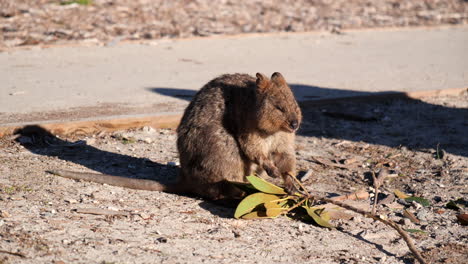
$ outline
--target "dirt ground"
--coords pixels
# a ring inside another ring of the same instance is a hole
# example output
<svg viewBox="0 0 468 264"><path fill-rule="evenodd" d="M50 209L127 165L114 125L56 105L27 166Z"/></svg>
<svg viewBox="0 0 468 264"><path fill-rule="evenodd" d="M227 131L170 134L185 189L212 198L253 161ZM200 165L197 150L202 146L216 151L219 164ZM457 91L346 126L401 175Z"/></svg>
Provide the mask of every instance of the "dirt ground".
<svg viewBox="0 0 468 264"><path fill-rule="evenodd" d="M157 130L146 127L138 130L79 137L60 138L55 136L23 133L0 141L0 263L273 263L415 263L406 245L393 229L348 211L346 216L330 221L338 228L331 230L285 217L265 220L238 220L233 218L234 209L197 198L165 193L133 190L87 182L79 182L47 174L47 169L66 169L80 171L94 171L127 177L135 177L166 181L173 179L177 173L178 155L175 146L176 135L174 130ZM466 206L468 166L468 93L459 96L430 98L421 101L408 99L361 103L345 103L303 108L304 120L297 138L297 156L300 178L310 191L328 196L346 194L363 189L371 194L371 199L348 202L358 207L368 209L373 202L370 172L385 167L390 173L379 197L378 213L402 224L404 228L418 229L425 232L410 234L416 245L431 263L466 263L468 252L466 227L457 220L457 215L467 212L462 208L457 211L446 207L448 202L463 198ZM429 207L397 198L392 194L394 189L425 198L430 202ZM415 216L415 223L402 215L405 208Z"/></svg>
<svg viewBox="0 0 468 264"><path fill-rule="evenodd" d="M410 1L384 0L369 1L365 0L288 0L284 1L272 0L253 1L207 0L181 0L177 1L155 0L0 0L0 51L20 46L39 46L53 44L78 43L92 45L113 45L124 40L144 41L162 38L176 38L262 32L299 32L315 30L324 30L339 33L341 29L384 27L430 26L439 25L459 25L468 23L468 2L464 0L414 0Z"/></svg>

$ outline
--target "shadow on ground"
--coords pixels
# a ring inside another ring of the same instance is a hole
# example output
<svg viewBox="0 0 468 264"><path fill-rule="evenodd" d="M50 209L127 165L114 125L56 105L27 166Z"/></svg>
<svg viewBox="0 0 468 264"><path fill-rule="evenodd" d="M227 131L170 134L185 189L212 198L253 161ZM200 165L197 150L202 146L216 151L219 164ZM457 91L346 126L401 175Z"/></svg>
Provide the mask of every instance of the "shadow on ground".
<svg viewBox="0 0 468 264"><path fill-rule="evenodd" d="M419 100L409 98L402 93L396 92L364 92L298 84L292 84L291 87L296 96L300 100L304 118L301 128L298 132L298 135L330 138L396 147L404 147L417 150L433 150L438 148L452 154L468 157L468 138L465 134L468 129L468 108L457 108L434 104L430 104ZM190 101L196 93L192 90L172 88L146 88L146 90L167 96L183 99ZM367 96L374 96L371 102ZM332 98L344 98L338 100Z"/></svg>
<svg viewBox="0 0 468 264"><path fill-rule="evenodd" d="M17 134L31 139L31 142L21 142L21 136L17 139L23 146L33 153L47 156L56 157L62 160L79 164L99 173L131 178L151 179L163 182L169 179L174 178L177 173L177 168L173 166L164 165L150 160L146 158L139 158L103 150L91 146L82 141L72 142L58 138L39 126L31 125L17 131ZM161 175L165 175L164 180L157 177Z"/></svg>

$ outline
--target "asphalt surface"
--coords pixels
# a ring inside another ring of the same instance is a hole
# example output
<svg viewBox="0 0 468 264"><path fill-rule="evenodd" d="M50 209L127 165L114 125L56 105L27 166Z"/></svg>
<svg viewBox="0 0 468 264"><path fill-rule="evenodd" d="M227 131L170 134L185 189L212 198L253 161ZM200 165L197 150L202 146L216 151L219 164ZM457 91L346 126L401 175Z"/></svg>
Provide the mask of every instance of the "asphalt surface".
<svg viewBox="0 0 468 264"><path fill-rule="evenodd" d="M0 53L0 126L5 124L51 120L64 120L125 115L177 113L182 112L193 94L209 80L221 74L240 72L254 74L259 71L268 75L280 71L293 88L298 99L302 101L346 96L385 91L420 91L424 90L468 87L468 26L458 27L425 28L349 31L339 34L319 32L286 34L249 35L175 40L160 40L149 43L111 43L106 46L68 46L25 49Z"/></svg>

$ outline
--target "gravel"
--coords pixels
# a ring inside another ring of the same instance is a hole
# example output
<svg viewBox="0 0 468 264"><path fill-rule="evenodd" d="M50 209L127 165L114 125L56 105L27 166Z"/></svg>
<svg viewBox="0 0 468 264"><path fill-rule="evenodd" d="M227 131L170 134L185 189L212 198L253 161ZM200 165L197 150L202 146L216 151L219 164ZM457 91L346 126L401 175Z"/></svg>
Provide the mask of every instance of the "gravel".
<svg viewBox="0 0 468 264"><path fill-rule="evenodd" d="M0 263L242 263L392 263L414 263L405 244L393 230L368 218L343 210L352 220L342 216L330 222L338 228L330 231L308 222L297 221L284 217L249 221L233 219L234 209L190 196L135 190L94 183L75 181L47 174L46 170L55 169L82 170L165 181L173 180L177 172L176 134L174 129L154 129L147 127L142 129L95 135L91 138L82 136L58 137L51 135L46 138L35 135L25 134L26 141L14 138L0 138ZM457 214L466 213L466 209L455 210L446 208L447 203L466 196L468 173L468 143L466 133L468 110L468 93L457 96L426 98L422 100L391 100L383 102L345 103L304 108L304 120L296 141L298 170L303 174L311 170L311 175L302 182L311 192L329 196L346 194L360 190L370 190L369 170L381 166L397 172L395 176L387 178L380 192L389 196L396 188L409 195L424 197L432 203L428 206L413 206L412 202L405 205L420 220L419 224L404 219L403 208L390 205L376 207L378 214L403 224L403 228L418 229L424 231L410 234L416 246L430 263L465 263L468 250L466 228L457 219ZM381 120L382 116L376 116L376 121L358 121L341 116L332 117L324 114L324 108L330 112L351 111L358 107L362 116L368 116L378 108L393 120L390 124ZM345 202L368 211L372 204L370 199ZM441 165L433 154L437 145L446 152ZM354 160L354 163L342 164L342 160ZM152 138L152 143L145 142L145 138ZM449 173L440 174L442 169Z"/></svg>
<svg viewBox="0 0 468 264"><path fill-rule="evenodd" d="M0 0L0 50L6 50L12 47L49 44L80 43L95 45L113 45L124 40L138 40L143 41L164 38L179 38L261 32L299 32L315 30L324 30L338 33L343 29L386 27L426 26L468 24L468 0L417 0L409 1L387 0L366 1L362 0L292 0L280 1L276 0L254 1L202 0L195 1L131 0L84 0L74 1L44 0Z"/></svg>

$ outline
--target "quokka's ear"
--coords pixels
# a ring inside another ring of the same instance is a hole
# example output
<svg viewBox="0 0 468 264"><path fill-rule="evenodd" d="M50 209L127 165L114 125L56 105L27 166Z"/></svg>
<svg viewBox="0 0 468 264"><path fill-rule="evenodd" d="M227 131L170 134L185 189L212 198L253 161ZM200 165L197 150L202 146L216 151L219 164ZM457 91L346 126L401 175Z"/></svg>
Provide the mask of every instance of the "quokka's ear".
<svg viewBox="0 0 468 264"><path fill-rule="evenodd" d="M257 76L256 83L257 87L259 91L265 91L269 85L269 79L264 74L260 73L256 73L256 78Z"/></svg>
<svg viewBox="0 0 468 264"><path fill-rule="evenodd" d="M272 74L271 79L271 80L277 84L282 85L282 84L286 84L286 82L284 78L281 73L277 72L276 72Z"/></svg>

